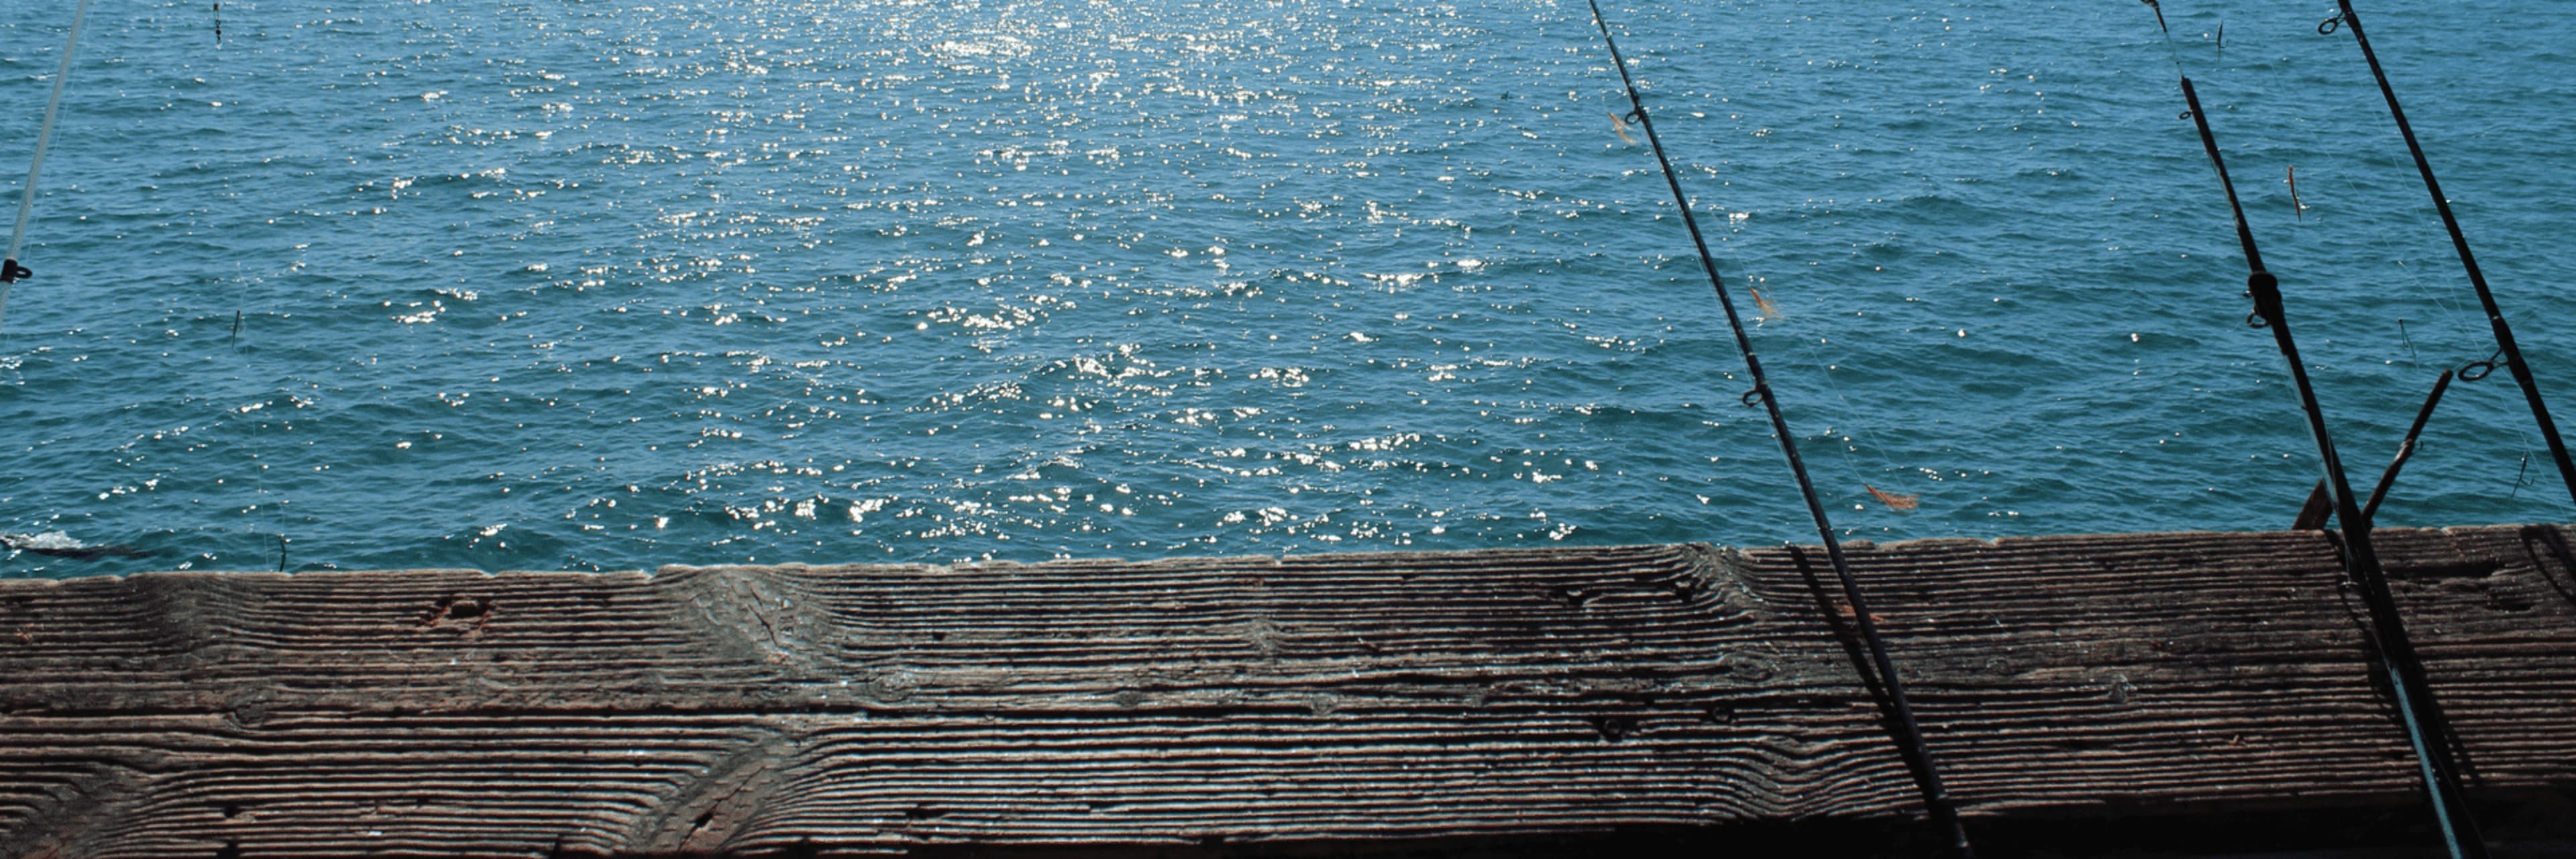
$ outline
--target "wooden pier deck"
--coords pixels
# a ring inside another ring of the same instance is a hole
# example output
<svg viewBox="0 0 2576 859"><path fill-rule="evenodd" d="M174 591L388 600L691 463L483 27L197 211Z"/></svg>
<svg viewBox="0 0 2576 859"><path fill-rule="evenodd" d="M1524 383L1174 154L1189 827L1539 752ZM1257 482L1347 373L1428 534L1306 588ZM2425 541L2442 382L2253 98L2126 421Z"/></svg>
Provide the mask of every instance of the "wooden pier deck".
<svg viewBox="0 0 2576 859"><path fill-rule="evenodd" d="M926 853L1269 855L1719 851L1784 838L1818 852L1903 850L1921 805L1859 674L1821 556L1791 550L1660 546L949 566L667 567L655 573L453 572L170 573L0 584L0 856L811 855ZM1851 555L1953 791L1980 837L2061 851L2088 834L2213 834L2254 819L2282 832L2270 846L2423 845L2415 767L2372 675L2360 608L2323 533L2136 534L1855 545ZM2399 597L2496 836L2541 853L2576 849L2576 540L2560 525L2377 531Z"/></svg>

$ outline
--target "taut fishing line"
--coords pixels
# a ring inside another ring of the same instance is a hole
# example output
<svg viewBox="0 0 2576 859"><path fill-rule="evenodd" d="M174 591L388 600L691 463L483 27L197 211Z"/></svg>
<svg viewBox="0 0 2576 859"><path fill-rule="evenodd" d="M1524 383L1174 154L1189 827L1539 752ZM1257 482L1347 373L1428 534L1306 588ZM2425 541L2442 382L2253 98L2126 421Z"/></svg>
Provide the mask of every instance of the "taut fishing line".
<svg viewBox="0 0 2576 859"><path fill-rule="evenodd" d="M1623 120L1634 123L1649 144L1727 321L1754 387L1740 398L1745 405L1764 407L1814 524L1869 658L1864 670L1877 676L1880 704L1893 739L1917 785L1930 818L1946 833L1952 849L1961 857L1973 857L1973 849L1925 743L1901 678L1896 672L1864 596L1800 456L1795 438L1785 419L1739 313L1715 265L1712 254L1636 86L1596 0L1586 0L1620 77L1632 110Z"/></svg>

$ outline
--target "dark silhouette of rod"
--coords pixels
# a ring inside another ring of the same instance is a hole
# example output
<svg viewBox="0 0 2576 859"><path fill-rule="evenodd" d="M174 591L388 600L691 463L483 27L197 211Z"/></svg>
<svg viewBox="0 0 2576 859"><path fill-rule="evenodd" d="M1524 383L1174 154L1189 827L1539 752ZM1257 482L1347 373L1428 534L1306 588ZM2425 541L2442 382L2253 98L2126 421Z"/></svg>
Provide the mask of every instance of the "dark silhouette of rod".
<svg viewBox="0 0 2576 859"><path fill-rule="evenodd" d="M2289 368L2332 495L2341 531L2344 567L2369 610L2374 643L2388 672L2395 708L2417 760L2445 844L2454 859L2485 859L2486 854L2442 738L2448 735L2370 539L2371 523L2359 508L2333 444L2321 408L2287 322L2277 278L2265 269L2205 114L2189 77L2183 76L2180 83L2200 139L2226 193L2249 270L2248 287L2256 308L2248 324L2269 328Z"/></svg>
<svg viewBox="0 0 2576 859"><path fill-rule="evenodd" d="M1741 398L1747 406L1758 399L1765 409L1807 507L1883 690L1880 702L1898 749L1914 778L1933 824L1944 829L1952 850L1963 859L1972 859L1974 851L1927 748L1901 678L1897 674L1863 595L1797 449L1793 435L1775 399L1741 317L1719 273L1684 192L1596 0L1587 0L1632 104L1631 119L1645 132L1696 249L1701 263L1724 311L1754 387Z"/></svg>
<svg viewBox="0 0 2576 859"><path fill-rule="evenodd" d="M2349 26L2371 70L2393 118L2404 139L2491 326L2493 335L2515 380L2520 387L2572 499L2576 502L2576 467L2507 322L2492 293L2417 138L2405 116L2382 67L2365 34L2350 0L2338 0L2341 23ZM2331 32L2331 28L2321 24L2320 32Z"/></svg>

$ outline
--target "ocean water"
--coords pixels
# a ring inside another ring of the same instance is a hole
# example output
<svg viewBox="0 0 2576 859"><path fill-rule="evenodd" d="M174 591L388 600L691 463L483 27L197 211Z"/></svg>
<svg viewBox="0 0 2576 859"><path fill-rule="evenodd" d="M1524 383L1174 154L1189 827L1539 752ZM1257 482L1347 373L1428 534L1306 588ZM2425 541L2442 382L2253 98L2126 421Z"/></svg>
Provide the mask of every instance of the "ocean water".
<svg viewBox="0 0 2576 859"><path fill-rule="evenodd" d="M61 576L160 569L647 568L661 563L1017 560L1702 541L1757 545L1814 537L1697 262L1648 149L1613 128L1625 96L1585 7L1564 2L705 0L359 2L97 3L82 38L17 283L0 335L0 531L133 550L91 559L9 553L0 575ZM2349 33L2315 33L2330 3L2168 2L2171 42L2137 2L1605 4L1839 529L1854 539L2285 527L2319 472L2279 354L2244 320L2243 261L2174 79L2196 78L2358 483L2370 484L2438 371L2490 353L2482 317ZM2365 7L2370 32L2549 395L2576 404L2576 241L2576 20L2533 0ZM2395 526L2569 520L2573 511L2510 380L2454 385L2380 519ZM28 0L0 22L0 177L22 177L73 0Z"/></svg>

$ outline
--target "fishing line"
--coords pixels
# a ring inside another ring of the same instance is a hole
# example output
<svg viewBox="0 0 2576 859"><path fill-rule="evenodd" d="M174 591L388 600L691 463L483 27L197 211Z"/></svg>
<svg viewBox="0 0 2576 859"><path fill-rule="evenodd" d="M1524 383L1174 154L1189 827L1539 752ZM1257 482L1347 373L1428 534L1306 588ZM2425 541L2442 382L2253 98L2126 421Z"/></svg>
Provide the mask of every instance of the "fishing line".
<svg viewBox="0 0 2576 859"><path fill-rule="evenodd" d="M1841 432L1842 437L1836 445L1848 470L1855 475L1867 473L1863 465L1855 461L1853 455L1855 450L1865 446L1885 467L1879 472L1885 479L1921 470L1902 467L1885 454L1886 448L1869 431L1854 429ZM1836 400L1856 414L1860 408L1850 400L1833 375L1834 371L1847 368L1841 363L1827 359L1815 345L1804 345L1801 354L1811 363L1822 368L1819 373ZM1878 501L1892 510L1905 511L1916 509L1920 494L1908 494L1883 491L1864 480L1861 484ZM1834 429L1859 422L1837 422L1828 428L1828 440L1833 442Z"/></svg>
<svg viewBox="0 0 2576 859"><path fill-rule="evenodd" d="M265 418L271 407L277 405L278 394L283 394L284 405L291 408L296 405L296 397L281 387L274 390L262 390L263 398L254 405L240 408L261 413L250 424L246 443L251 461L249 473L253 503L251 521L246 524L246 531L254 538L263 536L259 523L265 519L271 526L278 554L276 569L281 573L287 571L287 546L286 523L282 508L284 502L273 500L264 478L268 465L263 437L266 426ZM255 379L254 367L250 357L252 349L239 344L237 338L243 310L237 308L235 325L236 338L230 347L237 357L239 369L246 382ZM241 291L246 296L251 281L246 280ZM244 417L253 417L246 411L236 411Z"/></svg>
<svg viewBox="0 0 2576 859"><path fill-rule="evenodd" d="M1960 857L1973 857L1973 849L1925 743L1901 678L1896 672L1870 610L1812 482L1736 306L1721 277L1686 196L1596 0L1586 0L1622 81L1632 109L1626 119L1635 123L1651 147L1728 323L1754 387L1739 398L1746 406L1763 405L1822 542L1839 585L1884 694L1877 696L1900 754L1914 778L1931 819L1946 830L1952 848Z"/></svg>
<svg viewBox="0 0 2576 859"><path fill-rule="evenodd" d="M2422 273L2401 258L2391 258L2394 267L2404 274L2396 280L2440 312L2430 320L2414 320L2414 322L2432 322L2437 341L2447 341L2441 348L2450 348L2450 343L2472 343L2479 339L2462 320L2469 313L2440 291L2434 291ZM2492 353L2484 359L2443 365L2447 376L2460 382L2475 382L2496 369L2496 356ZM2514 432L2515 449L2523 459L2516 467L2529 467L2533 436L2517 419L2512 423L2501 423ZM2405 317L2398 317L2398 342L2406 346L2408 366L2428 366L2417 349ZM2519 498L2523 486L2518 471L2506 492L2506 498ZM2482 428L2495 428L2499 423L2481 423ZM2386 250L2384 241L2379 250Z"/></svg>
<svg viewBox="0 0 2576 859"><path fill-rule="evenodd" d="M33 272L19 263L19 259L37 190L42 165L55 127L66 82L73 63L74 50L90 0L79 0L71 21L59 65L35 143L27 181L23 189L10 241L4 254L0 254L0 321L5 321L6 304L11 283L32 276Z"/></svg>
<svg viewBox="0 0 2576 859"><path fill-rule="evenodd" d="M2426 360L2419 349L2447 349L2447 344L2481 339L2464 322L2471 314L2444 291L2436 289L2414 263L2404 257L2391 257L2376 271L2367 276L2378 282L2398 285L2438 312L2426 318L2397 317L2396 325L2401 345L2407 352L2407 364L2422 367ZM2369 192L2337 174L2333 180L2336 189L2346 192L2344 199L2364 199ZM2484 376L2484 372L2472 372L2479 361L2444 364L2450 369L2462 371L2460 381L2473 381ZM2428 342L2420 346L2413 342L2412 335L2428 326L2432 329Z"/></svg>
<svg viewBox="0 0 2576 859"><path fill-rule="evenodd" d="M249 411L258 411L261 417L251 420L245 443L251 462L248 474L253 502L245 512L251 516L245 527L246 534L254 539L266 536L275 537L277 556L275 568L280 573L288 570L288 539L281 501L273 503L264 477L268 467L263 436L266 415L278 394L283 394L289 408L295 404L295 397L281 386L274 390L262 390L263 397L254 409L232 412L243 417L252 417ZM246 324L248 298L254 286L264 284L272 276L295 271L298 264L291 263L283 269L256 276L246 275L242 261L236 260L235 291L235 312L228 329L227 346L236 356L236 367L245 382L253 381L256 376L251 356L253 349L240 341ZM220 3L216 3L216 35L220 42ZM266 535L259 526L264 519L272 526ZM228 176L222 182L228 198L231 182Z"/></svg>
<svg viewBox="0 0 2576 859"><path fill-rule="evenodd" d="M2390 694L2432 800L2432 809L2452 859L2485 859L2487 853L2465 799L2448 746L2435 739L2452 735L2429 691L2423 668L2406 631L2370 537L2371 526L2354 498L2287 319L2277 278L2264 268L2254 237L2190 77L2179 78L2196 130L2227 197L2248 270L2248 291L2256 309L2245 319L2250 327L2268 328L2287 363L2329 487L2343 537L2340 556L2348 578L2361 593L2370 615L2372 637L2389 677Z"/></svg>
<svg viewBox="0 0 2576 859"><path fill-rule="evenodd" d="M2406 118L2350 0L2337 0L2339 14L2318 24L2317 33L2330 36L2339 24L2348 26L2369 67L2452 242L2490 324L2497 347L2522 392L2573 501L2576 501L2576 466L2543 399L2536 382L2489 287L2416 136Z"/></svg>
<svg viewBox="0 0 2576 859"><path fill-rule="evenodd" d="M2174 67L2178 76L2185 74L2179 47L2173 39L2170 27L2162 9L2160 0L2140 0L2143 4L2149 7L2154 14L2159 27L2159 32L2169 60ZM2213 66L2210 72L2215 73L2217 67Z"/></svg>
<svg viewBox="0 0 2576 859"><path fill-rule="evenodd" d="M1883 464L1882 479L1919 470L1900 466L1886 455L1884 446L1878 444L1868 431L1856 429L1835 432L1838 428L1861 425L1859 421L1829 419L1825 436L1841 435L1837 450L1850 475L1864 475L1870 472L1854 459L1853 452L1859 447L1867 447ZM1836 400L1847 408L1846 417L1860 411L1831 376L1832 371L1843 367L1816 344L1794 336L1787 341L1798 345L1793 365L1823 367L1825 380ZM1774 322L1792 324L1790 319L1759 286L1767 279L1748 275L1744 285L1753 298L1756 310L1755 327L1760 328ZM1885 493L1865 480L1860 485L1883 504L1895 510L1911 510L1919 496ZM1614 131L1623 143L1632 145L1643 142L1632 137L1634 127L1629 118L1610 110ZM1730 219L1730 232L1741 233L1744 228Z"/></svg>
<svg viewBox="0 0 2576 859"><path fill-rule="evenodd" d="M2388 253L2383 262L2395 269L2395 273L2379 272L2368 275L2375 281L2394 281L2425 303L2442 311L2436 318L2424 319L2409 317L2404 320L2411 325L2438 322L2445 337L2433 339L2461 342L2492 339L2488 335L2473 331L2465 320L2477 315L2457 302L2457 297L2444 288L2437 288L2413 258L2434 251L2433 244L2419 245L2410 240L2385 240L2373 246L2371 251ZM2430 216L2433 212L2419 197L2398 201L2376 201L2385 191L2375 176L2354 177L2359 165L2345 164L2345 170L2313 170L2299 178L2303 194L2320 194L2321 204L2306 204L2304 210L2320 212L2320 224L2344 216L2349 207L2375 202L2390 206L2377 212L2392 219ZM2402 339L2412 332L2400 331Z"/></svg>
<svg viewBox="0 0 2576 859"><path fill-rule="evenodd" d="M1862 410L1848 396L1833 375L1836 370L1849 370L1848 360L1838 360L1822 348L1822 342L1809 342L1810 337L1790 336L1786 341L1795 344L1792 366L1811 366L1821 368L1820 375L1836 401L1846 407L1841 416L1851 420L1828 420L1824 436L1833 443L1848 473L1856 477L1869 474L1870 470L1854 457L1855 450L1866 447L1885 467L1876 473L1895 486L1893 477L1920 470L1900 466L1885 454L1886 447L1876 439L1875 434L1864 429L1844 429L1866 425L1856 417ZM1857 483L1883 505L1898 511L1912 510L1920 495L1884 492L1865 479ZM1754 295L1759 312L1756 327L1767 327L1768 323L1793 324L1786 314L1779 312L1752 283L1759 279L1747 277L1747 288Z"/></svg>
<svg viewBox="0 0 2576 859"><path fill-rule="evenodd" d="M2430 245L2417 246L2410 242L2403 246L2379 245L2394 254L2385 260L2403 272L2402 283L2425 302L2439 307L2445 315L2441 323L2454 329L2460 340L2478 339L2461 320L2470 316L2470 312L2455 303L2454 297L2432 287L2427 278L2409 258L2433 249ZM2324 190L2326 205L2307 204L2303 211L2320 211L2320 223L2341 216L2342 206L2359 205L2354 201L2371 201L2383 191L2378 185L2356 180L2352 171L2357 165L2347 164L2344 171L2327 170L2321 173L2314 169L2300 181L2311 191ZM2407 208L2406 216L2420 216L2430 211L2421 200L2396 204ZM2395 209L2385 209L2382 213L2395 213Z"/></svg>

